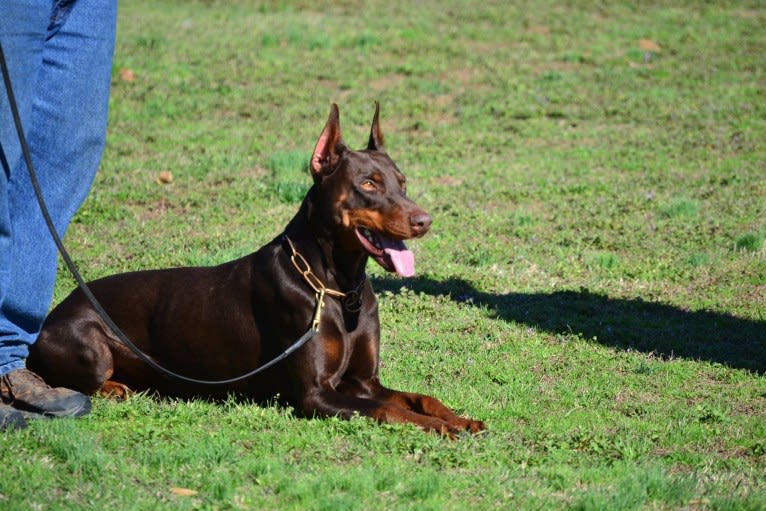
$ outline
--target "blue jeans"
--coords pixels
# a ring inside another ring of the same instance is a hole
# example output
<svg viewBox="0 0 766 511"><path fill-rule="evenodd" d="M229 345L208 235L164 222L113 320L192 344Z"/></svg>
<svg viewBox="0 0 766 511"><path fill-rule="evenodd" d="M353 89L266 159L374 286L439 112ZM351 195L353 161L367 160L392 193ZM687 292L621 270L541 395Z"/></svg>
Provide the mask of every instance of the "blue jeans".
<svg viewBox="0 0 766 511"><path fill-rule="evenodd" d="M0 0L0 37L32 159L46 202L59 234L63 236L69 222L89 191L103 151L105 140L109 92L116 26L117 0ZM0 375L24 367L29 347L36 339L51 302L57 267L57 254L35 198L14 126L4 85L0 82L0 264Z"/></svg>

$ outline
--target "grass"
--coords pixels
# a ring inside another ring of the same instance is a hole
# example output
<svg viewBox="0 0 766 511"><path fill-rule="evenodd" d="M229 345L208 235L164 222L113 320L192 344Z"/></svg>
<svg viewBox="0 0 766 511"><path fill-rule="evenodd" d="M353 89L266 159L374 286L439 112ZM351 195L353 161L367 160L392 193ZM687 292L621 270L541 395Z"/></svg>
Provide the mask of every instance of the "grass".
<svg viewBox="0 0 766 511"><path fill-rule="evenodd" d="M80 420L37 422L24 432L0 435L0 506L4 509L488 509L765 509L766 495L766 219L766 88L766 10L757 2L618 5L584 2L482 2L288 3L135 0L121 4L107 149L90 197L70 228L66 241L88 279L133 269L222 262L245 254L271 239L291 217L309 180L304 166L333 101L339 102L345 141L363 146L376 99L380 100L388 151L408 177L408 193L435 217L431 234L412 244L419 276L403 281L370 266L383 324L382 380L390 386L431 393L467 415L487 421L488 434L449 441L402 426L380 426L365 420L302 420L280 406L159 400L140 395L123 404L96 398L92 414ZM72 290L72 280L62 272L56 288L56 302ZM172 170L173 183L157 184L158 174Z"/></svg>

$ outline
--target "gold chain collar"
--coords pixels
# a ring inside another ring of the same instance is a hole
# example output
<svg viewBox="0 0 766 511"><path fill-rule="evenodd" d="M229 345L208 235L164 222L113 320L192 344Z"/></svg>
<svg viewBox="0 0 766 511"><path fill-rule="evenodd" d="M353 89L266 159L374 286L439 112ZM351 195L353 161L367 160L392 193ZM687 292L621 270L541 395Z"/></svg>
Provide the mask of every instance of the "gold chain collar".
<svg viewBox="0 0 766 511"><path fill-rule="evenodd" d="M366 279L362 279L356 289L346 292L344 292L326 287L323 283L313 272L307 260L298 252L293 243L285 233L283 236L290 248L291 252L290 259L292 264L301 275L306 282L315 292L317 296L317 305L312 325L313 328L318 329L321 312L324 305L324 296L327 295L341 299L345 308L351 312L358 312L361 308L361 287Z"/></svg>

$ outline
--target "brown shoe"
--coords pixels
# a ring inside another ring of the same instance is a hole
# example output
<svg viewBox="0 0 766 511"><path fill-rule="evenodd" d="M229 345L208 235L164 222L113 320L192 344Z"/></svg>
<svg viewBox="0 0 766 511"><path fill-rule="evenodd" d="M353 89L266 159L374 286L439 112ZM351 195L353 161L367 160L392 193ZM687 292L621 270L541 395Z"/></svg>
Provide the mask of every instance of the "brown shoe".
<svg viewBox="0 0 766 511"><path fill-rule="evenodd" d="M51 388L38 375L27 369L18 369L0 377L0 398L1 402L23 412L29 412L47 417L77 417L87 414L91 408L91 403L89 397L76 391L64 388Z"/></svg>
<svg viewBox="0 0 766 511"><path fill-rule="evenodd" d="M22 429L27 427L27 423L21 412L12 407L2 403L0 403L0 431L7 430L13 430Z"/></svg>

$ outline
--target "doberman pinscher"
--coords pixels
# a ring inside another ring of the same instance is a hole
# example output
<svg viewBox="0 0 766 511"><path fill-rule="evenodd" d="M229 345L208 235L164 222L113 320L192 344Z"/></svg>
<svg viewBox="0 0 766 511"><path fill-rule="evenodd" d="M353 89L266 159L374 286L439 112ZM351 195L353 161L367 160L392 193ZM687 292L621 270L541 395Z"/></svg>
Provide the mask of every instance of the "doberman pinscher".
<svg viewBox="0 0 766 511"><path fill-rule="evenodd" d="M50 383L90 393L98 392L123 394L129 390L153 390L165 396L221 398L234 393L259 402L278 397L304 416L367 416L383 422L411 423L428 430L453 436L462 431L477 432L485 428L483 422L460 417L434 397L388 389L379 382L379 321L377 300L364 270L369 256L385 269L408 277L414 273L414 258L402 241L425 235L433 219L405 195L405 177L386 153L376 105L368 145L361 151L348 150L342 139L337 104L333 106L309 163L314 182L293 219L279 236L251 255L214 267L196 267L141 271L110 276L90 283L91 290L117 325L141 349L161 365L190 377L224 379L239 375L279 355L308 329L318 308L321 315L317 334L306 344L270 369L239 383L213 388L171 380L153 370L116 339L78 288L49 314L27 364ZM323 309L317 306L318 287L327 291Z"/></svg>

